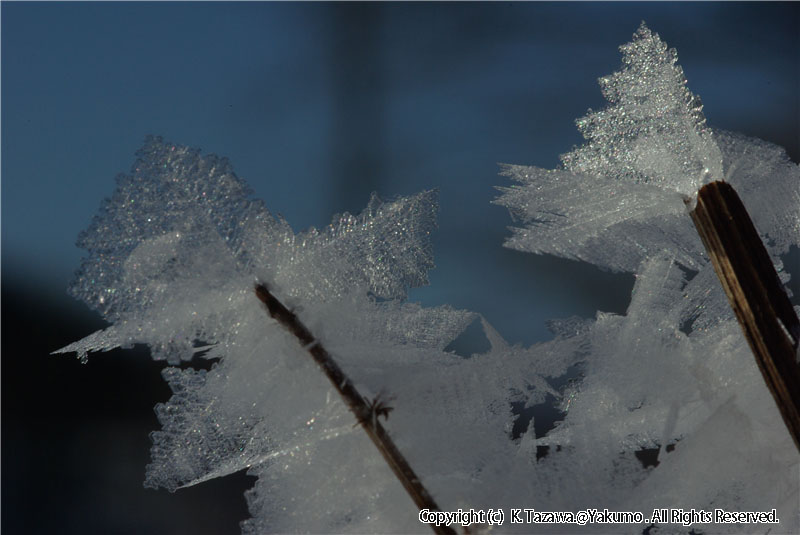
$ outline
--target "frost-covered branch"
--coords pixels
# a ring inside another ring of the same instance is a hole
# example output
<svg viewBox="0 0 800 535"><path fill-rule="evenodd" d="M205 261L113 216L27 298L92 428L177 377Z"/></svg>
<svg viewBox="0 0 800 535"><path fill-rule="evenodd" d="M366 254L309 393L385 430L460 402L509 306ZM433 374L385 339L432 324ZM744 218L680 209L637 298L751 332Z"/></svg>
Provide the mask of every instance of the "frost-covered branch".
<svg viewBox="0 0 800 535"><path fill-rule="evenodd" d="M271 317L277 321L293 334L301 345L309 352L346 403L410 496L420 510L440 511L439 507L429 493L379 421L380 411L385 411L383 415L388 419L388 409L376 407L380 399L376 397L371 403L360 394L352 382L344 373L319 340L314 337L305 325L274 296L270 292L266 284L256 284L255 291L256 295L265 305ZM430 524L433 531L438 534L454 535L456 532L448 526Z"/></svg>
<svg viewBox="0 0 800 535"><path fill-rule="evenodd" d="M583 353L575 358L579 377L565 389L564 421L530 446L549 448L538 476L550 490L546 503L576 507L592 503L593 493L627 511L651 511L662 502L674 507L778 511L780 532L796 532L800 522L797 505L800 495L798 451L766 386L689 215L699 187L723 179L738 191L751 216L758 234L738 247L737 263L753 266L751 242L766 245L761 268L749 278L763 284L774 282L774 289L756 289L749 299L762 306L756 316L775 306L789 335L797 324L784 293L789 276L780 259L800 238L800 168L777 146L707 126L699 99L689 91L675 52L642 23L632 42L621 47L624 62L620 71L599 80L609 106L577 121L587 143L562 156L563 165L554 171L525 166L506 166L503 172L518 184L503 188L498 203L506 206L519 224L505 245L519 250L584 260L605 269L633 272L637 278L626 316L602 313L569 336L574 345L553 348L565 358L579 344ZM786 401L798 395L790 378L798 373L794 350L788 346L782 371L790 380L781 398ZM753 526L697 525L704 532L753 532ZM770 340L792 346L779 321L772 321ZM559 495L573 478L583 489L559 500ZM648 452L655 453L646 469L634 460ZM711 224L721 233L730 220Z"/></svg>
<svg viewBox="0 0 800 535"><path fill-rule="evenodd" d="M430 239L436 212L435 191L384 202L374 195L360 215L336 215L328 227L295 234L286 222L271 215L224 159L154 138L148 138L130 174L118 177L116 190L78 241L89 252L70 291L102 314L113 325L61 350L88 353L143 342L170 365L162 372L174 395L156 410L163 429L156 431L145 485L173 490L245 469L258 479L246 496L252 517L242 524L243 532L419 532L418 510L432 496L448 510L523 507L562 512L592 508L649 513L664 508L778 511L781 531L797 532L800 458L759 372L683 202L704 184L725 178L742 197L782 285L790 278L780 259L800 237L800 170L778 146L707 127L699 100L688 89L675 53L643 24L623 51L622 70L600 81L609 106L578 121L587 143L565 155L558 170L508 165L504 172L515 181L496 202L507 206L518 225L506 246L577 259L608 269L635 273L636 280L627 313L552 321L553 340L526 348L510 345L480 315L444 306L429 308L406 302L408 288L425 283L433 263ZM412 500L367 437L353 426L353 412L368 434L388 438L377 418L391 409L378 401L383 390L395 396L391 440L413 471L399 467L404 486L420 479L427 490ZM470 324L480 321L490 349L465 358L445 350ZM504 524L501 531L574 531L574 525ZM703 532L753 532L750 525L702 525ZM641 533L644 525L586 526L587 530ZM174 365L203 358L215 361L209 371ZM555 413L553 425L543 425L538 408ZM309 349L329 374L329 381L306 354ZM263 302L278 321L265 322Z"/></svg>
<svg viewBox="0 0 800 535"><path fill-rule="evenodd" d="M249 190L223 159L149 137L129 175L119 176L116 190L79 241L89 252L70 291L102 313L113 325L61 350L86 354L139 343L148 344L154 357L174 364L212 358L210 371L169 365L162 373L174 392L170 400L156 409L163 429L153 433L152 463L147 468L146 485L174 490L243 470L258 477L255 486L247 495L252 518L243 523L244 533L301 531L336 532L419 531L418 508L365 434L354 429L352 414L329 380L321 375L302 347L315 340L331 353L357 393L373 400L384 390L395 396L391 438L416 474L406 471L406 481L419 480L448 510L479 505L487 484L495 486L515 448L507 436L515 418L510 403L541 401L545 394L528 390L542 381L529 351L511 352L494 332L489 353L467 359L444 350L478 315L444 306L428 308L404 301L408 287L423 284L433 263L429 235L435 224L436 194L430 191L384 203L374 195L361 215L337 215L327 228L295 234L285 221L273 217L259 201L249 199ZM262 305L253 295L254 280L268 282L270 294L301 315L309 333L299 338L277 322L265 322ZM368 429L372 425L362 406L358 418ZM388 414L388 408L376 404L373 414Z"/></svg>

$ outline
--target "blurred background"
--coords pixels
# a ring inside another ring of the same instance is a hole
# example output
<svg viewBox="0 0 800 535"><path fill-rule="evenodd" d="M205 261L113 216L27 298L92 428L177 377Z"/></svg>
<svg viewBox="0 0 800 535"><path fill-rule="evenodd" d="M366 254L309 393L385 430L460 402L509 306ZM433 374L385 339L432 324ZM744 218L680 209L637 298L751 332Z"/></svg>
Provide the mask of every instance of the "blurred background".
<svg viewBox="0 0 800 535"><path fill-rule="evenodd" d="M482 313L510 343L529 344L547 339L546 319L576 315L593 318L597 310L625 313L633 280L631 275L605 273L580 263L518 253L501 247L511 221L504 209L489 203L508 179L498 176L498 162L555 167L561 154L582 142L573 120L604 105L596 79L620 68L618 46L629 41L642 19L677 51L691 90L702 97L709 125L755 136L783 146L796 163L800 159L800 5L794 3L191 3L2 3L2 71L2 527L4 533L238 533L238 522L248 516L243 494L253 480L241 474L175 493L141 487L149 454L149 432L159 427L152 406L170 397L156 364L141 349L100 354L81 366L73 356L49 356L50 352L105 326L98 316L64 294L83 253L73 243L114 187L114 175L129 170L146 133L226 156L273 213L281 213L297 231L327 224L335 212L360 212L374 190L386 199L436 187L440 193L440 224L434 239L437 268L430 273L430 286L412 291L411 299L427 305L448 304ZM800 272L796 253L787 259L789 271Z"/></svg>

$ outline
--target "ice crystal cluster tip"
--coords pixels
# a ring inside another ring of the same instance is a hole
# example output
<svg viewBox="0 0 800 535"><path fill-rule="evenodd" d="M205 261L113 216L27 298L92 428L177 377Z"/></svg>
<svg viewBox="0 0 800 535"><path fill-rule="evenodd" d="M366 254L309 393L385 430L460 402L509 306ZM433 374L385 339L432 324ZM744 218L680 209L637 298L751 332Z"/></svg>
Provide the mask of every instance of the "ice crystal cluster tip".
<svg viewBox="0 0 800 535"><path fill-rule="evenodd" d="M678 65L676 49L668 49L665 43L642 23L632 42L622 46L623 66L621 70L599 80L602 91L610 105L598 112L589 111L588 115L578 120L576 124L588 143L562 156L565 168L573 173L609 177L626 182L645 183L690 196L704 183L722 178L722 158L707 126L700 99L688 90L682 68Z"/></svg>
<svg viewBox="0 0 800 535"><path fill-rule="evenodd" d="M508 207L513 219L525 225L513 228L505 246L524 251L551 254L586 261L614 271L634 271L643 260L670 250L678 263L694 270L705 264L705 252L685 210L698 188L709 181L726 179L735 187L750 210L758 229L768 237L774 254L784 253L800 231L796 208L800 203L796 181L797 166L791 163L782 148L737 134L710 129L702 113L699 99L689 91L674 49L668 49L665 43L642 23L631 43L622 46L623 69L599 80L608 105L604 110L590 112L576 122L587 142L562 156L562 167L552 170L520 165L504 165L503 174L512 178L518 185L498 188L504 193L495 202ZM768 181L769 194L762 188Z"/></svg>

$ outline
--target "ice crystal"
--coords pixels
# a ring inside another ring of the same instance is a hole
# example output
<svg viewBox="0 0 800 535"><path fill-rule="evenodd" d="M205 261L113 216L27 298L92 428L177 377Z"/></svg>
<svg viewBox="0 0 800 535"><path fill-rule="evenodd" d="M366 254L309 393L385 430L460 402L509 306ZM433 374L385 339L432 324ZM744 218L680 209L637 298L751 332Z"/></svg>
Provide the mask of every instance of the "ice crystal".
<svg viewBox="0 0 800 535"><path fill-rule="evenodd" d="M433 190L385 204L374 194L362 215L338 215L329 227L295 235L285 221L273 217L260 201L249 199L250 189L234 175L227 160L149 137L139 154L131 175L119 175L114 195L105 201L88 229L81 234L77 245L89 251L69 292L96 309L115 326L81 344L73 344L69 349L85 352L145 341L146 331L160 335L153 340L156 357L174 362L191 359L196 351L194 341L216 339L222 331L213 332L215 322L228 311L235 311L242 300L250 300L252 280L259 278L285 290L284 297L323 301L339 298L358 289L384 299L404 298L407 287L426 283L426 272L433 265L429 234L435 222L436 200ZM175 325L175 332L165 337L160 321ZM191 309L191 316L182 320L181 311Z"/></svg>

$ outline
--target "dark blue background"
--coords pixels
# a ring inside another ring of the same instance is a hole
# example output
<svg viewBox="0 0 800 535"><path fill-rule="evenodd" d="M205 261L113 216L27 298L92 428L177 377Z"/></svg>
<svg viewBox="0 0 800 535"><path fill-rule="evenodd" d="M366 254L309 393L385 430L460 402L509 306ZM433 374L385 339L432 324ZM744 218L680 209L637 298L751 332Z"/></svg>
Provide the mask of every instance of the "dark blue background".
<svg viewBox="0 0 800 535"><path fill-rule="evenodd" d="M786 147L795 163L800 160L800 10L797 4L733 3L389 3L385 4L147 3L2 3L2 31L3 527L7 533L72 532L214 533L234 530L245 512L240 492L249 485L244 477L173 495L140 489L148 447L147 431L158 426L149 407L170 395L144 354L96 357L87 367L46 353L103 325L63 294L82 253L72 244L114 186L113 176L129 170L138 147L148 132L228 157L273 212L283 214L296 230L325 225L336 211L360 212L373 189L386 198L440 188L440 228L435 237L436 267L429 287L413 291L412 298L429 305L445 303L483 313L510 342L527 344L547 338L544 319L575 314L591 317L597 309L624 312L633 280L572 262L523 254L501 248L510 220L504 209L488 204L507 179L497 176L499 162L556 167L559 155L581 142L573 120L604 103L595 79L620 68L618 46L629 41L642 19L677 51L691 90L702 97L710 125L754 135Z"/></svg>

